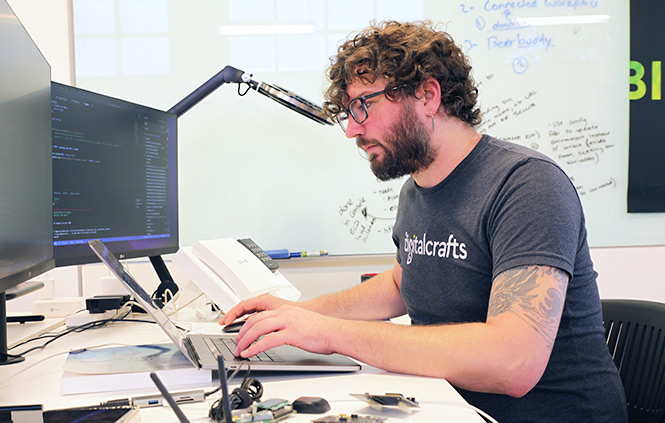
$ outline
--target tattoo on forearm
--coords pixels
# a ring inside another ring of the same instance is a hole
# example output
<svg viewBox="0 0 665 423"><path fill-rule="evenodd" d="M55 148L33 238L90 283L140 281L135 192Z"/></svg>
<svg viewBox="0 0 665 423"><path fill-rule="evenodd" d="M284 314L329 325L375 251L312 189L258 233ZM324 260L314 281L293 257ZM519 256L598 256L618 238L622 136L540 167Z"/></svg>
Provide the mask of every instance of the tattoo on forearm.
<svg viewBox="0 0 665 423"><path fill-rule="evenodd" d="M525 266L508 270L497 276L493 283L492 293L489 300L488 317L496 316L509 311L516 313L519 317L527 322L547 341L548 347L552 348L558 327L559 319L565 298L565 293L568 280L568 275L560 269L546 266ZM552 278L556 281L555 285L547 289L546 293L539 293L540 278Z"/></svg>

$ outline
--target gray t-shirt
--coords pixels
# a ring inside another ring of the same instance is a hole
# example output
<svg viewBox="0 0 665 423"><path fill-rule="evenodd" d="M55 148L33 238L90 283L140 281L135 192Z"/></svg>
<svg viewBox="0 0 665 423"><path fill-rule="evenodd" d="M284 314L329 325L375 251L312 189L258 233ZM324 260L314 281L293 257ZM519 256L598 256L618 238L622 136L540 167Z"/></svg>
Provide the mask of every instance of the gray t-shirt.
<svg viewBox="0 0 665 423"><path fill-rule="evenodd" d="M549 158L530 149L484 135L479 143L445 180L431 188L420 188L411 177L402 187L393 238L397 248L397 259L402 268L401 292L413 324L422 325L441 323L485 322L493 277L515 266L542 265L557 267L572 276L568 286L560 325L548 365L539 383L522 398L458 390L469 403L482 409L500 422L627 422L626 407L622 385L605 343L600 302L593 265L590 257L582 207L574 187L563 171Z"/></svg>

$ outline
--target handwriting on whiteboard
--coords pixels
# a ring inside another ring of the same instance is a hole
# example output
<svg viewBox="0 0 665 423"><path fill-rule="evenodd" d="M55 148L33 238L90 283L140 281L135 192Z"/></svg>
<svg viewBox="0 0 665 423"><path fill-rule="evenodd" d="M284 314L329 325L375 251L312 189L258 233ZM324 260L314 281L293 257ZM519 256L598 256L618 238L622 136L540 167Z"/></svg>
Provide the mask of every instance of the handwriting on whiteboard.
<svg viewBox="0 0 665 423"><path fill-rule="evenodd" d="M393 187L381 187L372 192L370 196L365 196L358 198L349 198L339 208L340 221L347 231L349 235L358 241L367 242L372 235L377 234L384 236L391 236L393 225L395 220L398 200L399 195Z"/></svg>
<svg viewBox="0 0 665 423"><path fill-rule="evenodd" d="M561 34L551 25L567 23L565 19L567 14L578 14L599 9L601 5L601 0L523 0L517 1L495 0L485 0L481 2L469 1L458 4L462 15L467 20L458 22L466 28L473 28L473 31L464 30L465 37L459 43L469 54L474 54L475 50L482 50L489 53L500 51L510 56L512 69L515 74L524 74L529 68L529 56L521 52L535 52L539 55L548 53L557 47L557 36ZM569 24L575 34L580 30L575 25L576 19L570 19ZM549 17L554 13L561 16L554 18Z"/></svg>

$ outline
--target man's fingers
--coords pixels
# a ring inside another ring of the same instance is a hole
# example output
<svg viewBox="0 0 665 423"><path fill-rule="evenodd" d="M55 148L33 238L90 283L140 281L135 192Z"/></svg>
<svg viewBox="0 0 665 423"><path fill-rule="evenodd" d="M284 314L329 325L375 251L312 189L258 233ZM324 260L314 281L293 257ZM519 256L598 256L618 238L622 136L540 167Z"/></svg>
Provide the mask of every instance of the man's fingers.
<svg viewBox="0 0 665 423"><path fill-rule="evenodd" d="M258 313L248 318L236 337L236 355L238 355L245 350L251 345L256 342L259 337L272 333L283 328L283 325L280 323L278 318L273 318L274 312L264 311L265 312Z"/></svg>
<svg viewBox="0 0 665 423"><path fill-rule="evenodd" d="M239 352L239 355L244 358L250 357L270 349L284 344L285 342L281 340L283 332L273 332L264 336L257 341L251 344L248 348L244 350Z"/></svg>
<svg viewBox="0 0 665 423"><path fill-rule="evenodd" d="M222 318L219 323L222 325L227 325L233 322L243 315L248 314L248 310L243 307L239 308L236 306L227 312Z"/></svg>
<svg viewBox="0 0 665 423"><path fill-rule="evenodd" d="M225 325L229 324L233 322L239 318L245 315L258 312L266 309L266 307L261 305L261 303L254 298L247 300L242 302L238 304L231 309L223 316L219 322L221 325Z"/></svg>

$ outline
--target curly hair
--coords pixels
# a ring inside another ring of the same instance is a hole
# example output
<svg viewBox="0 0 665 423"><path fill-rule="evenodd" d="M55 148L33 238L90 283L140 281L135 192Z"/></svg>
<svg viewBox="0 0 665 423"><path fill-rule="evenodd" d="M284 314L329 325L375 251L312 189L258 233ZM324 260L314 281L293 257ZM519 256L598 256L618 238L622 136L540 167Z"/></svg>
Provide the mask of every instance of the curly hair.
<svg viewBox="0 0 665 423"><path fill-rule="evenodd" d="M345 42L338 49L337 55L330 58L331 63L327 70L327 77L331 84L325 92L326 100L323 105L324 110L331 118L345 110L350 99L346 91L348 85L358 79L370 84L380 77L385 78L388 82L386 88L387 97L394 101L398 96L405 95L415 96L417 88L428 78L435 78L441 86L442 103L446 113L474 126L481 122L480 110L476 106L478 91L471 73L471 66L465 55L446 32L436 30L430 21L403 23L392 21L373 24Z"/></svg>

